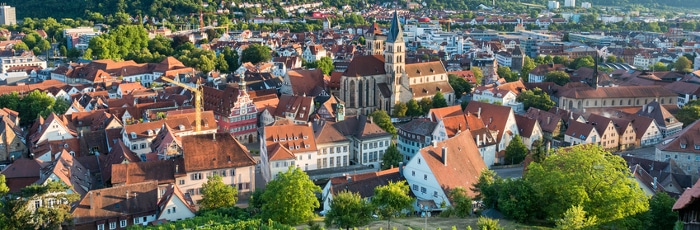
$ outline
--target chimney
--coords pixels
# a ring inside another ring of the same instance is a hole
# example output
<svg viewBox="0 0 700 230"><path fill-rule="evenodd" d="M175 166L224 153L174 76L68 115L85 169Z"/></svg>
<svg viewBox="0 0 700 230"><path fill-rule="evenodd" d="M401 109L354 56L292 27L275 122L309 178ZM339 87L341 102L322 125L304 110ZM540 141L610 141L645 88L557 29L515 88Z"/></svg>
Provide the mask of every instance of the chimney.
<svg viewBox="0 0 700 230"><path fill-rule="evenodd" d="M213 141L216 141L216 133L213 133Z"/></svg>
<svg viewBox="0 0 700 230"><path fill-rule="evenodd" d="M479 107L477 113L477 118L481 118L481 115L480 117L481 113L481 107Z"/></svg>
<svg viewBox="0 0 700 230"><path fill-rule="evenodd" d="M442 147L442 160L444 165L447 166L447 147Z"/></svg>
<svg viewBox="0 0 700 230"><path fill-rule="evenodd" d="M403 176L403 164L404 164L401 160L401 163L400 161L398 167L399 171L399 175L402 176Z"/></svg>
<svg viewBox="0 0 700 230"><path fill-rule="evenodd" d="M643 107L642 111L645 112L647 111L647 105L645 105L647 104L643 105Z"/></svg>
<svg viewBox="0 0 700 230"><path fill-rule="evenodd" d="M432 142L432 146L435 147L437 147L437 141L433 140Z"/></svg>
<svg viewBox="0 0 700 230"><path fill-rule="evenodd" d="M178 174L179 172L179 165L176 164L175 167L175 174Z"/></svg>
<svg viewBox="0 0 700 230"><path fill-rule="evenodd" d="M551 116L548 116L547 119L547 124L550 124L551 122Z"/></svg>
<svg viewBox="0 0 700 230"><path fill-rule="evenodd" d="M654 192L655 191L657 190L657 186L658 180L657 182L657 177L654 177L653 180L653 184L652 184Z"/></svg>
<svg viewBox="0 0 700 230"><path fill-rule="evenodd" d="M478 135L476 135L476 142L477 146L481 146L480 141L480 136Z"/></svg>

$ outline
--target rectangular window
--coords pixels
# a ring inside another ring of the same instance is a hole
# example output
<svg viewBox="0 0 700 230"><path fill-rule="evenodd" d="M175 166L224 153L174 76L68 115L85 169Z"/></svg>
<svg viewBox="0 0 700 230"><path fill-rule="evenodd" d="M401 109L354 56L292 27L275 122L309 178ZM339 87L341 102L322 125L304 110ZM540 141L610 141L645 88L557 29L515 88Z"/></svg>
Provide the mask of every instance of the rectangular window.
<svg viewBox="0 0 700 230"><path fill-rule="evenodd" d="M427 178L427 174L424 174L424 180L427 180L428 176Z"/></svg>
<svg viewBox="0 0 700 230"><path fill-rule="evenodd" d="M139 224L140 222L139 223L139 218L134 218L134 224ZM190 194L192 194L191 192Z"/></svg>
<svg viewBox="0 0 700 230"><path fill-rule="evenodd" d="M109 224L109 228L112 229L116 229L117 225L116 222L110 222Z"/></svg>
<svg viewBox="0 0 700 230"><path fill-rule="evenodd" d="M343 166L346 166L348 164L347 161L347 156L343 156Z"/></svg>
<svg viewBox="0 0 700 230"><path fill-rule="evenodd" d="M147 221L147 217L143 216L145 217L142 217L142 222L146 222Z"/></svg>
<svg viewBox="0 0 700 230"><path fill-rule="evenodd" d="M317 166L320 170L322 168L321 161L320 157L318 160L317 158Z"/></svg>
<svg viewBox="0 0 700 230"><path fill-rule="evenodd" d="M436 191L434 191L434 195L432 196L437 197L438 197L438 192Z"/></svg>
<svg viewBox="0 0 700 230"><path fill-rule="evenodd" d="M412 176L415 176L415 171L412 171Z"/></svg>
<svg viewBox="0 0 700 230"><path fill-rule="evenodd" d="M181 179L180 181L179 179L179 184L182 185L186 184L185 183L185 180Z"/></svg>
<svg viewBox="0 0 700 230"><path fill-rule="evenodd" d="M123 228L127 226L127 220L121 220L120 223L120 227Z"/></svg>
<svg viewBox="0 0 700 230"><path fill-rule="evenodd" d="M327 168L327 158L323 158L322 160L323 164L323 168Z"/></svg>
<svg viewBox="0 0 700 230"><path fill-rule="evenodd" d="M343 152L347 152L347 146L344 146L343 148Z"/></svg>
<svg viewBox="0 0 700 230"><path fill-rule="evenodd" d="M334 167L335 166L334 163L334 158L332 157L329 158L329 163L330 167Z"/></svg>
<svg viewBox="0 0 700 230"><path fill-rule="evenodd" d="M423 194L427 193L427 189L425 187L421 187L421 191Z"/></svg>
<svg viewBox="0 0 700 230"><path fill-rule="evenodd" d="M100 224L97 226L97 230L104 230L104 224Z"/></svg>
<svg viewBox="0 0 700 230"><path fill-rule="evenodd" d="M418 190L418 185L413 185L413 190Z"/></svg>

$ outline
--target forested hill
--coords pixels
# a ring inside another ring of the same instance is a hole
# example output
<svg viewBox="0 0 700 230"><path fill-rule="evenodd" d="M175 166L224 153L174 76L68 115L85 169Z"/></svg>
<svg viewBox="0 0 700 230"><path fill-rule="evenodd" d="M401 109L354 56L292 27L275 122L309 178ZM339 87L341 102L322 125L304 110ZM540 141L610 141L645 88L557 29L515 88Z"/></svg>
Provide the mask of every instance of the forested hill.
<svg viewBox="0 0 700 230"><path fill-rule="evenodd" d="M26 17L39 18L53 17L58 19L65 18L89 18L88 12L96 12L105 16L114 14L118 12L125 12L131 15L147 15L162 18L168 18L174 15L184 15L198 12L202 7L202 3L208 3L209 7L204 11L212 11L219 7L223 1L229 7L231 1L221 0L66 0L5 0L4 2L17 8L16 14L19 20ZM586 0L594 5L617 6L637 5L650 9L655 9L667 7L700 8L700 0ZM430 8L455 9L473 9L480 4L491 5L491 0L423 0ZM324 3L335 6L349 5L356 6L363 2L372 3L389 1L391 0L322 0ZM546 5L548 0L496 0L496 5L515 5L519 2ZM313 2L317 0L244 0L245 2L270 4L276 2L286 2L291 3ZM578 5L585 0L578 0ZM242 0L234 0L239 4Z"/></svg>

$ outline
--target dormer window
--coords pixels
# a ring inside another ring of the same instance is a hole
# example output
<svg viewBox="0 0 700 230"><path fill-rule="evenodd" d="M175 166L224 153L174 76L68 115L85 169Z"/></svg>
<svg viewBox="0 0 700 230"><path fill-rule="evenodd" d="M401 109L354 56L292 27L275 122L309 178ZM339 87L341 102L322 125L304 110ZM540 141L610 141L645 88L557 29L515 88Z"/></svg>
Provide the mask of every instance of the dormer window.
<svg viewBox="0 0 700 230"><path fill-rule="evenodd" d="M300 146L298 145L296 145L296 149L300 149Z"/></svg>
<svg viewBox="0 0 700 230"><path fill-rule="evenodd" d="M311 145L307 144L306 143L305 148L309 148L310 146Z"/></svg>
<svg viewBox="0 0 700 230"><path fill-rule="evenodd" d="M298 136L297 138L295 135L294 140L298 140Z"/></svg>
<svg viewBox="0 0 700 230"><path fill-rule="evenodd" d="M153 136L154 135L154 131L149 129L150 130L147 130L148 137L149 136Z"/></svg>
<svg viewBox="0 0 700 230"><path fill-rule="evenodd" d="M303 136L303 139L308 139L308 136Z"/></svg>
<svg viewBox="0 0 700 230"><path fill-rule="evenodd" d="M696 144L694 146L695 151L696 150L700 150L700 145Z"/></svg>
<svg viewBox="0 0 700 230"><path fill-rule="evenodd" d="M185 130L185 126L183 125L178 125L178 129L181 131L184 131Z"/></svg>
<svg viewBox="0 0 700 230"><path fill-rule="evenodd" d="M681 143L680 146L683 150L684 149L687 147L687 144Z"/></svg>
<svg viewBox="0 0 700 230"><path fill-rule="evenodd" d="M132 139L135 139L137 136L135 132L131 132L130 134Z"/></svg>

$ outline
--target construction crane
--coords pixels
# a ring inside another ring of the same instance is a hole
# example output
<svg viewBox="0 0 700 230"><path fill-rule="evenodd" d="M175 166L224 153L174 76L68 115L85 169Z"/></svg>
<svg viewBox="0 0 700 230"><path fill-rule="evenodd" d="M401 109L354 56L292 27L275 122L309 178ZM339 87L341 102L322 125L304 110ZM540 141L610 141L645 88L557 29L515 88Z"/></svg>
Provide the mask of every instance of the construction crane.
<svg viewBox="0 0 700 230"><path fill-rule="evenodd" d="M165 81L184 88L194 93L195 95L195 100L194 104L195 110L195 132L201 132L201 126L202 120L201 115L203 111L203 88L201 83L201 79L197 79L196 87L192 87L180 82L165 77L160 78Z"/></svg>

